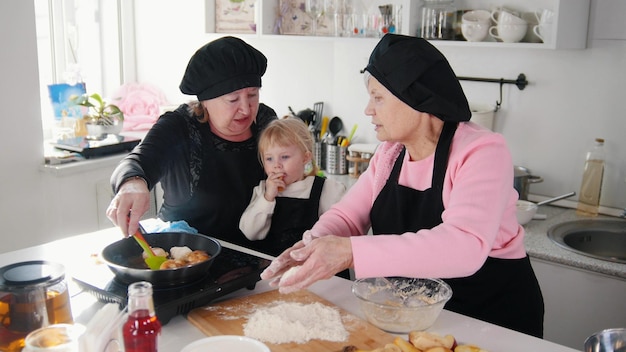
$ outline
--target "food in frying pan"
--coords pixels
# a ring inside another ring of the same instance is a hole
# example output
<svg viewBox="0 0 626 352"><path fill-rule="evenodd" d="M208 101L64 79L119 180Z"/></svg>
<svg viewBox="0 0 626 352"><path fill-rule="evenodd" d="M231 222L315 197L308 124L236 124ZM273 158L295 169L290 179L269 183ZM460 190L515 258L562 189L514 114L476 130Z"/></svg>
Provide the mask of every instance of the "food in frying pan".
<svg viewBox="0 0 626 352"><path fill-rule="evenodd" d="M151 247L151 248L153 252L156 256L165 257L169 256L168 255L168 253L163 249L159 247ZM147 255L144 251L142 255L145 260L147 257Z"/></svg>
<svg viewBox="0 0 626 352"><path fill-rule="evenodd" d="M199 250L195 250L183 257L183 260L187 261L187 263L192 264L194 264L202 262L207 260L211 257L204 251Z"/></svg>
<svg viewBox="0 0 626 352"><path fill-rule="evenodd" d="M170 269L183 267L196 264L210 259L211 257L206 251L200 250L192 250L188 247L185 246L181 247L171 247L169 253L163 249L158 247L151 247L154 253L158 256L162 256L168 258L160 267L159 269ZM141 254L145 259L145 252Z"/></svg>
<svg viewBox="0 0 626 352"><path fill-rule="evenodd" d="M170 254L173 259L181 259L188 254L192 252L190 248L186 246L178 247L175 246L170 249Z"/></svg>

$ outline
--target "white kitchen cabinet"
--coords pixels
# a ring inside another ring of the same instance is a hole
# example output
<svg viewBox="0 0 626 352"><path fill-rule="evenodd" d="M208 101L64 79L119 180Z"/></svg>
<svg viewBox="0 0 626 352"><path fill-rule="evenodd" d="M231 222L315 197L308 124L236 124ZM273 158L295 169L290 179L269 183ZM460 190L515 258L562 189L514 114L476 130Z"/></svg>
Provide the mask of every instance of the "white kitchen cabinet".
<svg viewBox="0 0 626 352"><path fill-rule="evenodd" d="M624 297L626 290L626 281L618 278L565 266L531 257L531 262L541 287L545 304L544 339L571 347L579 350L583 349L584 340L595 332L609 328L626 327L626 301Z"/></svg>
<svg viewBox="0 0 626 352"><path fill-rule="evenodd" d="M97 207L96 207L98 223L97 229L103 229L111 227L113 225L106 215L106 211L110 203L114 196L111 186L109 177L96 183L96 201ZM162 191L159 183L153 192L151 193L150 208L142 217L142 219L154 218L156 216L158 209L162 203ZM160 196L161 198L156 198Z"/></svg>
<svg viewBox="0 0 626 352"><path fill-rule="evenodd" d="M48 232L46 235L48 239L57 239L81 233L112 227L112 223L106 216L106 210L113 196L109 180L114 169L125 154L118 154L97 158L93 158L68 164L51 166L47 165L41 167L44 176L46 193L42 198L49 204L45 220L47 225ZM142 218L150 218L155 217L158 204L157 197L161 197L162 193L159 187L153 191L150 208Z"/></svg>
<svg viewBox="0 0 626 352"><path fill-rule="evenodd" d="M458 10L483 9L489 10L495 7L504 6L522 12L531 12L542 9L552 10L555 14L552 37L555 38L551 44L538 43L504 43L492 41L479 42L453 41L432 41L436 46L462 46L500 48L534 48L557 49L582 49L586 48L590 0L455 0L455 5ZM399 33L407 35L417 35L420 24L420 12L423 4L422 0L370 0L363 2L370 6L375 6L387 4L402 5L402 20ZM272 35L277 36L274 32L278 10L280 0L257 0L257 35L264 36ZM207 0L207 7L214 6L214 0ZM213 11L207 11L207 16L213 15ZM356 41L362 38L348 38ZM213 23L210 18L206 23ZM317 40L321 37L313 37Z"/></svg>

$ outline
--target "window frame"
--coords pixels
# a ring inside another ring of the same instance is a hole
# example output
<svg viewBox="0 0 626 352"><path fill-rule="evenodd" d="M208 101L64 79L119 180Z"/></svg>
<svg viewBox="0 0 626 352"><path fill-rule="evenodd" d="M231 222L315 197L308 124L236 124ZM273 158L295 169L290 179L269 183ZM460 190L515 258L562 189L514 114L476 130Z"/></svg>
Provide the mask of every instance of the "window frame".
<svg viewBox="0 0 626 352"><path fill-rule="evenodd" d="M87 93L98 93L105 97L112 95L123 83L136 81L134 18L134 0L34 0L35 4L39 66L42 124L45 139L54 138L52 130L58 122L54 117L48 91L48 84L86 82ZM81 74L67 74L78 70Z"/></svg>

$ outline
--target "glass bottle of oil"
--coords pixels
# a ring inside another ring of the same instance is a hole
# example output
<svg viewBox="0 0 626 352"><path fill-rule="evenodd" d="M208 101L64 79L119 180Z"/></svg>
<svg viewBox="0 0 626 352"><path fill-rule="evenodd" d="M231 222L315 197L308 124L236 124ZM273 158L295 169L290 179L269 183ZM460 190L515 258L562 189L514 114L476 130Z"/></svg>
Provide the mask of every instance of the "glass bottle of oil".
<svg viewBox="0 0 626 352"><path fill-rule="evenodd" d="M579 194L577 210L577 215L588 216L596 216L598 215L603 178L605 160L604 139L596 137L594 146L587 152L583 176Z"/></svg>

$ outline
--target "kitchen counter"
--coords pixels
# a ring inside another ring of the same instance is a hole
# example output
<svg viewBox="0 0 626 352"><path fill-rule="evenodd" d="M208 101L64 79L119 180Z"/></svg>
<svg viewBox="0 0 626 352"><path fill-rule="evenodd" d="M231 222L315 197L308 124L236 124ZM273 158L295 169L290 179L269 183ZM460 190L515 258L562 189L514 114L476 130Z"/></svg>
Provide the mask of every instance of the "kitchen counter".
<svg viewBox="0 0 626 352"><path fill-rule="evenodd" d="M538 210L538 214L546 214L546 220L533 220L524 226L526 231L525 244L528 253L531 257L576 268L606 275L621 279L626 281L626 264L619 263L601 260L579 254L563 248L554 243L547 235L549 228L554 225L568 221L574 220L589 219L576 215L575 209L561 207L548 205L542 205ZM596 219L617 219L619 218L601 215Z"/></svg>
<svg viewBox="0 0 626 352"><path fill-rule="evenodd" d="M455 313L444 310L434 326L429 331L445 334L453 334L461 343L472 343L490 351L501 351L570 352L576 350ZM72 275L72 269L83 264L85 260L93 260L92 254L97 253L108 244L119 239L121 235L117 228L110 228L15 251L0 254L0 266L27 260L49 260L62 263L66 266L68 276ZM337 277L319 282L309 288L312 292L358 317L365 319L358 306L358 302L351 292L351 282ZM204 334L182 316L176 316L163 328L160 352L179 351L184 346L195 340L203 338ZM70 281L70 288L72 308L77 323L85 324L103 304L99 302L90 294L83 292ZM271 289L266 281L259 281L254 290L243 289L224 296L221 300L264 292Z"/></svg>

